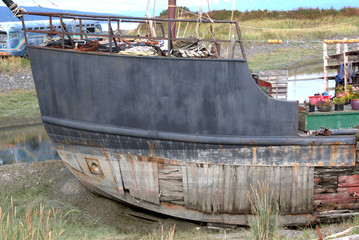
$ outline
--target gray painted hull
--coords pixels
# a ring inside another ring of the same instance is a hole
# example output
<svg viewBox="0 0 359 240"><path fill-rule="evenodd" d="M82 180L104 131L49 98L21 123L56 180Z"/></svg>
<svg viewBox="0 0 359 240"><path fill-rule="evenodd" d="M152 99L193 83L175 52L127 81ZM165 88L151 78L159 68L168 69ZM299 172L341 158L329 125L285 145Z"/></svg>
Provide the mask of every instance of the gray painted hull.
<svg viewBox="0 0 359 240"><path fill-rule="evenodd" d="M43 121L47 131L63 161L80 180L92 190L111 198L153 211L177 217L199 221L246 225L251 211L247 193L258 188L257 182L267 182L276 202L281 206L281 222L289 225L313 222L314 175L316 167L355 167L355 138L349 137L297 138L297 103L278 101L269 98L261 92L252 79L246 62L241 60L170 59L166 58L117 56L105 54L84 53L68 50L58 50L30 47L31 63Z"/></svg>

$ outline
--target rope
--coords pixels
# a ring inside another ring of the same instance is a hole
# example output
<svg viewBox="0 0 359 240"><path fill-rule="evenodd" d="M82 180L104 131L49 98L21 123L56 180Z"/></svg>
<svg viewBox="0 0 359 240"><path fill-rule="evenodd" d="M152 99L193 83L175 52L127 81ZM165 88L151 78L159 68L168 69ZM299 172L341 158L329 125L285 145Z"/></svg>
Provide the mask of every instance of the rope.
<svg viewBox="0 0 359 240"><path fill-rule="evenodd" d="M199 26L202 22L203 17L203 13L202 6L199 10L199 16L197 20L196 27L196 29L197 37L200 38L198 30L199 28ZM201 2L202 4L202 1Z"/></svg>
<svg viewBox="0 0 359 240"><path fill-rule="evenodd" d="M232 0L232 10L231 17L231 21L233 21L234 15L235 1L236 0ZM232 24L230 24L229 35L228 36L228 40L232 39L231 38L232 32Z"/></svg>
<svg viewBox="0 0 359 240"><path fill-rule="evenodd" d="M20 13L22 12L26 12L25 9L21 8L15 3L14 3L8 8L13 12L14 16L19 18L23 16L24 15Z"/></svg>
<svg viewBox="0 0 359 240"><path fill-rule="evenodd" d="M70 13L68 11L63 8L59 7L58 5L53 2L49 0L47 0L50 4L61 10L65 11L66 13Z"/></svg>
<svg viewBox="0 0 359 240"><path fill-rule="evenodd" d="M189 24L189 22L187 22L184 32L182 37L185 37L186 32Z"/></svg>
<svg viewBox="0 0 359 240"><path fill-rule="evenodd" d="M176 38L178 38L181 26L181 22L179 22L178 25L179 25L177 31ZM181 16L180 14L180 19L182 19L183 15L183 11L184 7L182 5Z"/></svg>

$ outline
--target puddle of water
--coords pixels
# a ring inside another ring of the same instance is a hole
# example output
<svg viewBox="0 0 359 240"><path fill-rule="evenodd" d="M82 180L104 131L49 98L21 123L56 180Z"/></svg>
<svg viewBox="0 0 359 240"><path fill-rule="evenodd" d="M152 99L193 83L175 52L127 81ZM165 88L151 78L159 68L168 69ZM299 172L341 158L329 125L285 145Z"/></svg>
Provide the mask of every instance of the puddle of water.
<svg viewBox="0 0 359 240"><path fill-rule="evenodd" d="M11 164L17 162L29 162L51 160L58 160L60 159L52 143L48 137L45 130L43 126L34 126L36 127L16 128L18 129L2 130L0 132L0 165Z"/></svg>

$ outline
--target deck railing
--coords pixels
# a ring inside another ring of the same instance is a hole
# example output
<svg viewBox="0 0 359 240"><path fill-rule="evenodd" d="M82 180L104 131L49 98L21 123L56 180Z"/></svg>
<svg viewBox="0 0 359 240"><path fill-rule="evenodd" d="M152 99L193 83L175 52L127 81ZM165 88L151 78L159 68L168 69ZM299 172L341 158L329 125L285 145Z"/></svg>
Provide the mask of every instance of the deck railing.
<svg viewBox="0 0 359 240"><path fill-rule="evenodd" d="M235 40L235 44L239 44L243 59L246 59L246 55L244 49L243 42L239 25L236 21L201 19L203 20L185 19L153 18L115 16L105 15L107 16L78 14L63 13L25 12L22 18L23 28L24 32L44 33L52 36L57 35L62 38L62 47L64 48L65 45L64 40L66 35L72 44L72 39L71 37L74 33L67 30L63 20L70 19L78 21L82 30L82 21L87 20L93 20L103 22L108 22L109 30L108 28L108 33L86 33L81 31L75 34L82 36L81 38L89 36L108 38L110 43L114 42L116 46L118 40L126 38L137 38L146 39L154 41L168 39L168 49L171 50L171 42L177 40L194 40L191 38L178 38L174 36L171 36L171 23L176 22L194 23L215 24L229 24L234 25L237 36ZM162 35L161 37L131 35L124 35L120 33L120 23L147 23L150 21L160 26ZM50 25L50 30L32 30L26 29L26 15L31 15L48 17ZM226 43L230 44L234 40L215 39L200 39L201 41L210 42L216 45L216 49L220 54L220 43ZM58 18L61 23L61 32L58 31L53 27L52 22L54 18ZM166 37L165 34L163 23L167 23L168 28L167 35ZM113 22L117 23L117 31L113 32L112 25ZM111 43L110 45L110 52L113 51ZM27 43L27 38L25 33L25 39ZM168 56L170 56L170 50L168 52Z"/></svg>

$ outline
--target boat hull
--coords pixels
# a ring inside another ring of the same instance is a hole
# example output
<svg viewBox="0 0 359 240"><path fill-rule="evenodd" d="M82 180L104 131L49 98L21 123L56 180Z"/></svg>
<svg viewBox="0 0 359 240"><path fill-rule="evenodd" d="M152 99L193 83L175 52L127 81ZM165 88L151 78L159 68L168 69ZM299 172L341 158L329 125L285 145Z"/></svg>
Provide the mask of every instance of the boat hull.
<svg viewBox="0 0 359 240"><path fill-rule="evenodd" d="M316 174L317 169L331 167L341 169L355 169L356 150L354 137L297 137L297 103L274 100L263 94L250 77L247 63L242 60L210 60L120 56L107 54L83 53L77 51L29 47L31 64L44 125L61 158L79 180L92 190L110 198L152 211L194 221L247 225L252 209L247 195L259 189L259 184L267 183L272 200L280 205L281 223L287 225L304 224L316 220L317 201L326 206L327 201L316 195L316 186L324 186ZM353 171L349 176L356 176Z"/></svg>
<svg viewBox="0 0 359 240"><path fill-rule="evenodd" d="M155 212L189 220L240 225L247 225L251 212L251 206L247 194L259 189L258 183L267 183L274 200L280 205L281 213L281 224L286 225L306 224L317 220L315 213L315 169L333 166L339 168L354 168L355 162L355 148L354 142L338 145L305 145L267 146L202 144L185 141L180 142L174 141L149 139L119 135L110 131L92 131L84 130L87 124L79 124L76 129L68 122L57 122L52 119L44 118L45 127L61 158L79 180L92 190L100 194L116 200ZM335 160L331 157L332 162L325 162L317 151L325 156L339 156ZM279 156L277 164L264 162L264 160L275 156ZM261 162L253 163L254 156ZM213 159L221 159L221 162L213 162ZM295 154L303 153L298 159ZM340 154L332 155L339 150ZM96 129L95 125L90 129Z"/></svg>

